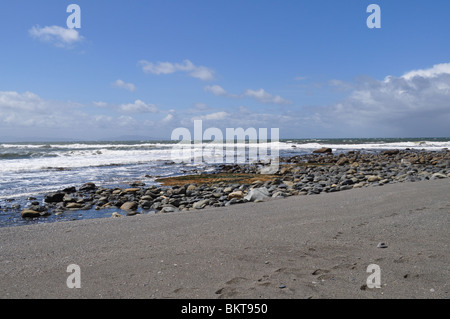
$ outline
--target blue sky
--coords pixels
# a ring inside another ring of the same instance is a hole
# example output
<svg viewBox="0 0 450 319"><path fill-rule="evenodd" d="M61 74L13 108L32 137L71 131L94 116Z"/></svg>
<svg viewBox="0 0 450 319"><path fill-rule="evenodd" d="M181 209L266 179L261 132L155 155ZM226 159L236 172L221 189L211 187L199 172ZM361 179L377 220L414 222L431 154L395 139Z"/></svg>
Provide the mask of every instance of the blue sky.
<svg viewBox="0 0 450 319"><path fill-rule="evenodd" d="M60 138L84 140L112 138L126 135L170 139L172 130L178 127L192 128L193 120L202 118L204 127L279 128L281 138L342 137L448 137L450 118L450 2L445 0L428 1L296 0L242 0L84 1L80 0L62 1L3 0L0 5L0 138ZM66 7L73 3L81 7L81 29L68 29ZM381 9L381 29L368 29L366 20L370 14L365 11L370 3L378 4Z"/></svg>

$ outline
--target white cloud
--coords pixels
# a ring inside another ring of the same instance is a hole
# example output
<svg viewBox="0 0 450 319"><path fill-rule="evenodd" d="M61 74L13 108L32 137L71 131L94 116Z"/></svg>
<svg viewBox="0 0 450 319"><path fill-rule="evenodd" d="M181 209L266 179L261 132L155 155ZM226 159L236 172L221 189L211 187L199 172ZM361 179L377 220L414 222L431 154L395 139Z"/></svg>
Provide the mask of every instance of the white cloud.
<svg viewBox="0 0 450 319"><path fill-rule="evenodd" d="M193 117L191 120L222 120L227 118L228 116L229 118L229 113L222 111L221 112L217 112L204 115L200 116Z"/></svg>
<svg viewBox="0 0 450 319"><path fill-rule="evenodd" d="M0 128L12 131L22 130L24 127L28 129L47 128L58 128L77 124L82 125L87 122L87 116L81 111L81 105L69 101L63 102L46 100L31 92L20 93L13 91L0 91Z"/></svg>
<svg viewBox="0 0 450 319"><path fill-rule="evenodd" d="M166 123L171 121L172 119L173 121L174 115L169 113L162 121L162 122Z"/></svg>
<svg viewBox="0 0 450 319"><path fill-rule="evenodd" d="M339 122L344 127L358 131L381 135L412 136L448 136L450 119L450 63L436 65L428 69L421 69L408 72L399 77L393 76L388 76L382 81L366 78L361 82L354 85L348 97L335 105L317 110L321 122L329 124Z"/></svg>
<svg viewBox="0 0 450 319"><path fill-rule="evenodd" d="M153 104L147 104L140 100L137 100L133 103L127 104L123 104L119 106L119 110L123 112L130 113L154 113L158 112L158 108Z"/></svg>
<svg viewBox="0 0 450 319"><path fill-rule="evenodd" d="M415 70L408 72L401 77L402 78L407 80L411 80L412 78L417 77L429 78L436 77L443 74L450 74L450 63L444 63L440 64L435 64L432 68L419 70ZM387 77L386 81L388 81L390 77Z"/></svg>
<svg viewBox="0 0 450 319"><path fill-rule="evenodd" d="M112 83L112 84L114 87L121 88L125 89L129 91L134 92L136 89L135 85L131 83L126 83L120 79L119 79Z"/></svg>
<svg viewBox="0 0 450 319"><path fill-rule="evenodd" d="M205 91L210 92L217 96L224 96L228 95L228 94L225 89L218 85L215 85L211 86L207 86L203 89L205 89Z"/></svg>
<svg viewBox="0 0 450 319"><path fill-rule="evenodd" d="M280 96L275 96L265 91L264 89L256 90L247 89L244 93L239 95L233 94L228 92L219 85L213 85L211 86L206 86L204 91L210 92L217 96L223 96L235 98L239 98L250 97L255 99L263 103L272 104L289 104L293 102L284 99Z"/></svg>
<svg viewBox="0 0 450 319"><path fill-rule="evenodd" d="M274 96L271 94L267 93L264 89L254 90L249 89L245 91L244 96L251 97L263 103L274 104L290 104L291 102L282 98L281 96Z"/></svg>
<svg viewBox="0 0 450 319"><path fill-rule="evenodd" d="M153 63L143 60L138 63L141 65L144 72L158 75L165 74L171 74L177 72L186 72L189 76L200 79L205 81L214 79L214 70L211 69L204 66L195 66L190 60L186 60L181 63L161 62Z"/></svg>
<svg viewBox="0 0 450 319"><path fill-rule="evenodd" d="M101 108L104 107L108 106L108 103L101 101L95 101L92 103L96 106Z"/></svg>
<svg viewBox="0 0 450 319"><path fill-rule="evenodd" d="M83 40L83 38L76 29L71 29L65 28L58 26L47 26L43 27L37 26L33 26L29 31L29 33L32 37L41 41L50 43L58 47L69 47L74 44Z"/></svg>

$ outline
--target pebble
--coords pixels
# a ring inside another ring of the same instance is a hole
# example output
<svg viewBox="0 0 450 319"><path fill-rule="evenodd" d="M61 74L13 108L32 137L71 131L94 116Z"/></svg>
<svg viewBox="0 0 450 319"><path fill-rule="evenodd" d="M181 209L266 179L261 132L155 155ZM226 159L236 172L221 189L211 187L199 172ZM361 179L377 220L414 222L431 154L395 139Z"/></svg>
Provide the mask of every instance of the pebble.
<svg viewBox="0 0 450 319"><path fill-rule="evenodd" d="M377 248L387 248L388 247L384 242L380 242L379 244L378 242Z"/></svg>

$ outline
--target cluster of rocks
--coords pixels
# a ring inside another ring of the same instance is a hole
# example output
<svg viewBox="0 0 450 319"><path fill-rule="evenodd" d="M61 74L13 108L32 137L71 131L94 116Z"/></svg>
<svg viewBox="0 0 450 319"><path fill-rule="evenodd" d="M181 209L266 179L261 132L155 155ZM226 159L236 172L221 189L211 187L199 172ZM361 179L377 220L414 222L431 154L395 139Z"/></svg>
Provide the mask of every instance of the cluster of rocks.
<svg viewBox="0 0 450 319"><path fill-rule="evenodd" d="M334 154L328 150L301 156L296 156L284 159L275 175L269 180L262 178L246 184L222 182L211 184L200 184L192 183L178 186L166 187L153 185L147 188L143 182L130 183L130 188L109 188L99 187L92 183L86 183L78 189L74 187L47 194L42 205L35 201L21 213L23 217L33 217L46 216L52 212L58 215L65 211L117 208L129 215L133 215L143 211L151 211L164 213L202 209L206 207L222 207L240 203L264 201L273 198L281 198L297 195L311 195L400 182L430 180L450 177L450 151L446 149L439 151L431 152L411 150L394 150L372 153L355 151L339 154ZM259 164L233 165L221 165L215 173L227 173L258 174L267 166ZM118 217L124 216L116 212L111 216Z"/></svg>

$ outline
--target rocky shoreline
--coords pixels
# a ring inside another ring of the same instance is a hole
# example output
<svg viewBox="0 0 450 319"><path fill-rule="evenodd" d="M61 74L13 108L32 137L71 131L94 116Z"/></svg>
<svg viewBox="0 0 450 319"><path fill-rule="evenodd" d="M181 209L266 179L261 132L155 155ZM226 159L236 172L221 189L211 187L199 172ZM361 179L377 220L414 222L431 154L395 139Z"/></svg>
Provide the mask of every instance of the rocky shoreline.
<svg viewBox="0 0 450 319"><path fill-rule="evenodd" d="M242 165L233 164L219 166L217 171L209 175L204 174L162 179L159 186L153 185L147 188L144 182L138 181L131 183L129 188L109 188L99 187L92 183L87 183L78 188L72 187L46 194L42 203L29 198L31 205L20 211L21 216L26 219L34 219L48 216L52 214L61 215L68 211L118 209L110 216L117 217L134 215L143 212L166 213L203 209L209 207L220 207L249 202L258 202L276 198L334 192L364 187L381 186L390 183L412 182L446 178L450 177L450 152L447 148L439 151L397 150L389 150L374 152L351 151L334 155L330 149L322 148L310 154L281 159L278 172L272 175L262 174L268 166L261 163ZM172 186L163 186L168 183Z"/></svg>

